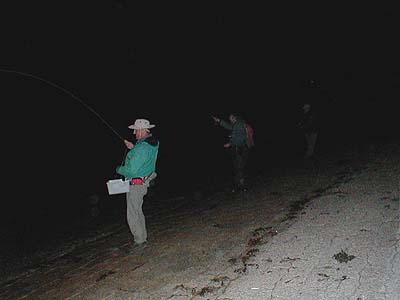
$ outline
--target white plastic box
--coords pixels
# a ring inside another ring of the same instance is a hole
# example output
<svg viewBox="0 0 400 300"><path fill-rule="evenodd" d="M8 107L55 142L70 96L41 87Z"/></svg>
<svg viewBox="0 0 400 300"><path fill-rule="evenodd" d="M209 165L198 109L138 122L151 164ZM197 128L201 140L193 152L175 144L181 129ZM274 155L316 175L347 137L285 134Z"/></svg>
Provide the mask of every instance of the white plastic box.
<svg viewBox="0 0 400 300"><path fill-rule="evenodd" d="M110 195L114 194L118 194L125 193L129 192L129 185L130 187L129 180L122 181L124 180L121 179L114 179L116 180L111 180L107 181L107 185L108 191Z"/></svg>

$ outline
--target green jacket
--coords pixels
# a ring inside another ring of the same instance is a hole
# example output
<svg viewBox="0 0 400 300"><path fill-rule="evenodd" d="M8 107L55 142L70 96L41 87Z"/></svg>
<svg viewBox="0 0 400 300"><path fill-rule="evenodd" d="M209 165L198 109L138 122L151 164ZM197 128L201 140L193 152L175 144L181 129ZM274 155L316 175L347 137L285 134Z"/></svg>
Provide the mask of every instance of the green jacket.
<svg viewBox="0 0 400 300"><path fill-rule="evenodd" d="M159 145L159 141L150 134L144 139L137 141L134 147L127 153L124 164L123 166L117 166L116 172L121 175L125 176L126 179L138 178L140 177L142 178L148 176L155 171L156 167L156 162L158 153Z"/></svg>
<svg viewBox="0 0 400 300"><path fill-rule="evenodd" d="M244 122L239 120L232 124L232 123L222 120L221 119L220 124L223 128L224 128L231 131L231 133L229 143L234 146L239 146L247 145L247 134L246 127Z"/></svg>

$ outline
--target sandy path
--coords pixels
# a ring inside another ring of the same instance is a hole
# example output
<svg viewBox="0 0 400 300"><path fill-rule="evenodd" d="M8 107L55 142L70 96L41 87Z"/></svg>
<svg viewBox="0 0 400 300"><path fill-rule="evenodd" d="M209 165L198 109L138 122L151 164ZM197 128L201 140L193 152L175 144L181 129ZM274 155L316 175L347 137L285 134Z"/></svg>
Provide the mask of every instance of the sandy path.
<svg viewBox="0 0 400 300"><path fill-rule="evenodd" d="M249 263L250 257L257 255L259 246L268 242L269 238L285 230L308 201L319 196L329 194L335 186L347 180L363 168L363 161L351 152L338 157L321 157L312 163L303 163L253 179L251 190L247 193L233 194L226 192L218 192L211 196L173 199L146 214L149 234L149 242L145 248L136 250L133 254L127 254L124 250L132 241L126 223L115 224L105 229L92 241L87 241L83 244L73 243L58 253L52 253L46 259L36 263L24 271L2 280L0 291L0 298L6 300L26 299L31 300L54 299L94 299L98 300L113 299L194 299L206 295L210 299L216 299L234 281L245 274L249 269L258 267Z"/></svg>

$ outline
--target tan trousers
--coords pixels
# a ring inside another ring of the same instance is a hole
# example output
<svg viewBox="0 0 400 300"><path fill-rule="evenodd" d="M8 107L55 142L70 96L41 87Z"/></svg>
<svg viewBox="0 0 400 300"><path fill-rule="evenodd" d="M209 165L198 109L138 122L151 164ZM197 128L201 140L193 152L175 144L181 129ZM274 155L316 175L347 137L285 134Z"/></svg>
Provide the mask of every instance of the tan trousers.
<svg viewBox="0 0 400 300"><path fill-rule="evenodd" d="M142 210L143 201L143 197L147 194L148 185L145 184L141 185L131 185L130 190L127 194L127 221L131 232L134 238L134 243L140 244L147 241L147 232L146 228L145 217Z"/></svg>
<svg viewBox="0 0 400 300"><path fill-rule="evenodd" d="M134 238L134 242L138 244L143 243L147 241L147 233L145 219L142 208L143 203L143 199L146 194L151 181L158 175L154 171L144 182L142 185L131 185L130 190L127 194L127 221L131 232Z"/></svg>

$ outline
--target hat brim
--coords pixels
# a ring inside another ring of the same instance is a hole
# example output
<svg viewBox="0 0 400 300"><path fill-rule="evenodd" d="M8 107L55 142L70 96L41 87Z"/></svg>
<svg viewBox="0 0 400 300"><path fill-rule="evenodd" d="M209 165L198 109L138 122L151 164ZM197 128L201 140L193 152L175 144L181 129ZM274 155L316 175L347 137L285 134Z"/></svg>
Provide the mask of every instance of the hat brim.
<svg viewBox="0 0 400 300"><path fill-rule="evenodd" d="M131 125L127 127L130 129L150 129L155 127L155 125L151 124L149 126L145 127L139 127L141 128L134 126L136 125Z"/></svg>

